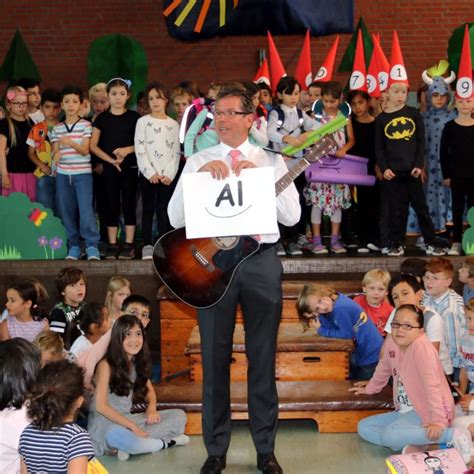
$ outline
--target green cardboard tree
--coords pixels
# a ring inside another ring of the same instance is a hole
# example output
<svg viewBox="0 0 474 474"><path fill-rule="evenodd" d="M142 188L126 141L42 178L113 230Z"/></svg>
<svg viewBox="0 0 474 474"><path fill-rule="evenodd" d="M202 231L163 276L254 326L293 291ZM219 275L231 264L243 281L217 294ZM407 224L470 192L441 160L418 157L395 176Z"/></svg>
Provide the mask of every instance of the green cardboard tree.
<svg viewBox="0 0 474 474"><path fill-rule="evenodd" d="M352 72L358 35L359 30L361 30L363 39L366 68L368 68L370 61L373 49L373 42L363 19L363 17L360 17L353 33L351 39L345 52L338 68L338 72Z"/></svg>
<svg viewBox="0 0 474 474"><path fill-rule="evenodd" d="M465 23L453 30L453 32L448 42L448 51L447 49L449 65L452 71L458 72L464 34L466 24ZM474 23L468 23L469 29L469 33L471 44L474 45ZM474 64L474 49L471 45L471 58L472 64Z"/></svg>
<svg viewBox="0 0 474 474"><path fill-rule="evenodd" d="M468 222L469 226L464 233L462 241L462 245L465 255L474 255L474 207L471 207L468 212L467 217Z"/></svg>
<svg viewBox="0 0 474 474"><path fill-rule="evenodd" d="M67 238L65 229L60 219L54 216L52 210L36 202L31 202L24 193L12 193L9 197L0 196L0 241L0 260L24 259L28 260L65 259L67 252Z"/></svg>
<svg viewBox="0 0 474 474"><path fill-rule="evenodd" d="M19 30L17 29L1 66L0 67L0 82L5 81L12 82L21 78L26 78L35 79L41 82L41 77L39 71Z"/></svg>
<svg viewBox="0 0 474 474"><path fill-rule="evenodd" d="M118 34L113 34L100 37L92 42L88 54L88 81L90 86L100 82L106 82L115 77L121 77L132 81L132 96L129 104L136 104L136 95L145 88L148 71L148 64L145 50L141 44L132 37Z"/></svg>

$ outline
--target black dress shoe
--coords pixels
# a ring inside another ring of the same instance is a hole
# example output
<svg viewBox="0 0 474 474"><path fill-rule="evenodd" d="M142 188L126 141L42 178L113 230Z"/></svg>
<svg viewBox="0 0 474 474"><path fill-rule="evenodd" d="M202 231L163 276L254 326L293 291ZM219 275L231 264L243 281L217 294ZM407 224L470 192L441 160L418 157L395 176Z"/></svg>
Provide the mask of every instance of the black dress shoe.
<svg viewBox="0 0 474 474"><path fill-rule="evenodd" d="M200 474L219 474L225 469L226 465L226 456L225 455L221 456L208 456L208 457L203 465L200 470Z"/></svg>
<svg viewBox="0 0 474 474"><path fill-rule="evenodd" d="M276 459L274 453L268 453L266 454L257 454L257 468L265 474L283 474L283 470Z"/></svg>

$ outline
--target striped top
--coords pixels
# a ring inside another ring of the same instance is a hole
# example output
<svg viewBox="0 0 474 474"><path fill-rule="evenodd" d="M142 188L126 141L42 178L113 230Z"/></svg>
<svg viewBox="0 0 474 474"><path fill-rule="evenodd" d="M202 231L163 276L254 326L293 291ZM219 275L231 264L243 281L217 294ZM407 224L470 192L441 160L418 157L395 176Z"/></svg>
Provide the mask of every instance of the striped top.
<svg viewBox="0 0 474 474"><path fill-rule="evenodd" d="M25 339L29 341L29 342L33 342L36 337L42 330L47 328L47 319L37 320L32 320L28 322L23 322L19 321L16 317L9 315L7 317L7 327L10 338L20 337Z"/></svg>
<svg viewBox="0 0 474 474"><path fill-rule="evenodd" d="M90 153L84 156L79 153L73 148L69 146L64 146L60 145L60 158L56 173L66 175L75 175L91 173L91 158ZM76 144L81 144L84 138L90 138L92 135L92 124L88 121L84 119L80 119L73 124L66 124L62 122L55 126L51 132L50 137L50 143L58 142L59 138L65 136L71 138Z"/></svg>
<svg viewBox="0 0 474 474"><path fill-rule="evenodd" d="M88 432L83 429L74 423L67 423L64 425L55 429L43 431L30 424L24 430L20 437L19 448L19 452L25 463L29 473L67 473L68 464L72 459L83 456L87 456L89 460L94 457L94 453Z"/></svg>

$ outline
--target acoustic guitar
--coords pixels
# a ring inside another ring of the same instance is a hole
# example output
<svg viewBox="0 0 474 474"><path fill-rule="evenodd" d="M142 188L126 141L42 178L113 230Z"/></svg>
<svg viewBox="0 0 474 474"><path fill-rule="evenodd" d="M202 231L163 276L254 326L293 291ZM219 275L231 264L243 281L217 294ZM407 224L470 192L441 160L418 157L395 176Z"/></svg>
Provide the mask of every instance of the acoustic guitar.
<svg viewBox="0 0 474 474"><path fill-rule="evenodd" d="M154 247L153 258L154 267L162 281L173 294L185 303L195 308L202 309L212 306L219 302L225 294L239 265L248 258L259 250L260 245L258 241L249 236L222 237L187 239L184 227L164 234L156 243ZM317 161L337 148L335 140L329 135L324 137L313 146L309 150L288 172L275 183L276 196L292 183L295 178L299 175L312 163Z"/></svg>

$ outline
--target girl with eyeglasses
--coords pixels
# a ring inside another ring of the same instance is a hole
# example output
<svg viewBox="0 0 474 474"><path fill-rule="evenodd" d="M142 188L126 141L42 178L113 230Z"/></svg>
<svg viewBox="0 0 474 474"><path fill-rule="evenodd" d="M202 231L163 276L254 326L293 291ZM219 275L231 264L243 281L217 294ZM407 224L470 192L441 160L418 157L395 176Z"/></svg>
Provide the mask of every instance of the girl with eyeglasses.
<svg viewBox="0 0 474 474"><path fill-rule="evenodd" d="M33 173L34 173L36 166L28 157L28 146L26 142L32 125L33 125L28 115L27 107L28 101L26 91L22 88L18 86L14 86L7 89L5 97L5 109L6 117L0 120L0 173L2 177L2 195L7 196L14 192L21 192L25 194L34 202L36 198L36 178Z"/></svg>
<svg viewBox="0 0 474 474"><path fill-rule="evenodd" d="M469 431L463 428L451 428L454 415L454 401L437 352L426 336L423 328L424 320L422 311L414 305L406 304L399 307L392 322L392 337L386 341L382 357L372 378L366 386L361 386L357 383L349 390L357 395L379 393L393 376L393 396L395 411L365 418L359 422L358 433L365 440L378 445L388 447L395 451L403 449L403 454L429 450L431 444L446 444L459 450L466 462L470 462L471 436Z"/></svg>

